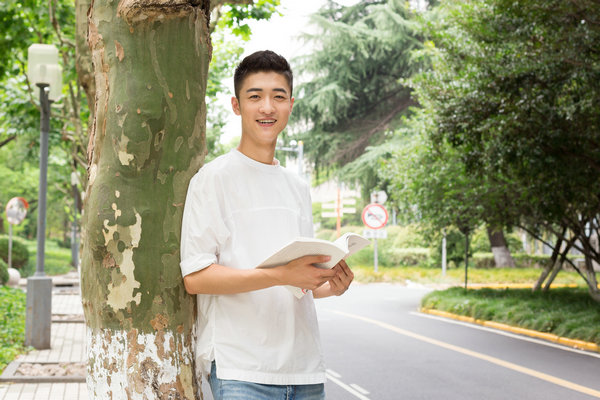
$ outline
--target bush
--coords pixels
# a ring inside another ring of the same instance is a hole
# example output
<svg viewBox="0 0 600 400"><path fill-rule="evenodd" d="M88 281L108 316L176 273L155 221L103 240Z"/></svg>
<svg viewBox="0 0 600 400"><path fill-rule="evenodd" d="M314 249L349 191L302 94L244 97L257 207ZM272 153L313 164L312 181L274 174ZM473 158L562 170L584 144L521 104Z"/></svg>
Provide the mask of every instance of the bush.
<svg viewBox="0 0 600 400"><path fill-rule="evenodd" d="M0 332L3 332L0 336L0 372L13 360L15 356L25 351L24 343L25 333L26 294L22 291L4 286L0 286Z"/></svg>
<svg viewBox="0 0 600 400"><path fill-rule="evenodd" d="M1 258L0 261L0 285L5 285L9 278L8 267L8 266Z"/></svg>
<svg viewBox="0 0 600 400"><path fill-rule="evenodd" d="M387 228L389 237L393 240L393 246L396 248L425 248L429 247L428 241L423 238L419 231L419 228L414 224L404 226L391 226Z"/></svg>
<svg viewBox="0 0 600 400"><path fill-rule="evenodd" d="M430 250L425 248L392 248L387 251L387 255L391 264L390 266L414 266L421 265L425 264L428 259L430 254Z"/></svg>
<svg viewBox="0 0 600 400"><path fill-rule="evenodd" d="M511 254L514 260L517 268L543 268L548 262L550 257L546 255L531 255L524 253L519 253L515 254ZM475 268L494 268L496 267L493 255L492 253L475 253L472 258L473 263Z"/></svg>
<svg viewBox="0 0 600 400"><path fill-rule="evenodd" d="M29 256L29 252L27 247L24 243L17 239L13 237L12 242L12 260L11 258L13 268L20 269L28 263ZM5 237L0 237L0 257L4 262L8 263L8 252L9 238L4 236Z"/></svg>

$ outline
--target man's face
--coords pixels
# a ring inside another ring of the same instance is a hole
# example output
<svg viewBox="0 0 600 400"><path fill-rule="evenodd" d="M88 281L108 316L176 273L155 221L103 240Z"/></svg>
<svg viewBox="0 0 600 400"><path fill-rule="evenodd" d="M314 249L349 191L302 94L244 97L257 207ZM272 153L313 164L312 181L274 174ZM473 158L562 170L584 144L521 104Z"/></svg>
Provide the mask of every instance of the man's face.
<svg viewBox="0 0 600 400"><path fill-rule="evenodd" d="M235 114L241 116L242 122L242 139L253 147L272 146L276 141L279 134L286 126L290 116L294 100L291 96L290 90L286 78L281 74L274 72L259 72L248 75L243 82L239 92L239 99L232 97L232 107Z"/></svg>

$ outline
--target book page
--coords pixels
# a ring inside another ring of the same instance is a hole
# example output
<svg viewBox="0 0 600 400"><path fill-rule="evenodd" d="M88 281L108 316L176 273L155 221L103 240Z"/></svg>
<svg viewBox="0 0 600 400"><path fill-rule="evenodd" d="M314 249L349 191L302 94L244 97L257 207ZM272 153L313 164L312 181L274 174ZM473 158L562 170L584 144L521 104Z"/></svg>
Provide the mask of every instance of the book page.
<svg viewBox="0 0 600 400"><path fill-rule="evenodd" d="M255 268L266 268L284 265L295 259L309 255L326 255L331 257L330 262L314 264L316 266L322 268L332 268L345 257L356 252L371 243L370 241L357 234L351 233L347 233L339 238L334 242L319 239L302 237L296 239L282 248L262 262ZM304 289L292 286L286 286L298 299L308 292Z"/></svg>
<svg viewBox="0 0 600 400"><path fill-rule="evenodd" d="M339 238L334 242L338 247L344 249L346 254L346 257L353 254L358 251L370 244L369 240L358 234L352 233L346 233Z"/></svg>
<svg viewBox="0 0 600 400"><path fill-rule="evenodd" d="M260 264L258 268L272 267L286 264L293 260L306 255L327 255L331 257L330 261L326 263L314 264L322 268L331 268L337 264L346 254L345 249L338 247L337 244L323 240L311 238L304 238L300 237L295 240L278 251Z"/></svg>

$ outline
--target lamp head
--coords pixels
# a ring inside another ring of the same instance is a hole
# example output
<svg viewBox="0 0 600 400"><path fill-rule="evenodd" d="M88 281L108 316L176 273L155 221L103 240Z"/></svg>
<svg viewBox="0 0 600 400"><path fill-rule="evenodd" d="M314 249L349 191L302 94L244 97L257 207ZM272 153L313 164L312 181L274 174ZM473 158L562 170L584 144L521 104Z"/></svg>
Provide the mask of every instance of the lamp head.
<svg viewBox="0 0 600 400"><path fill-rule="evenodd" d="M28 49L28 77L31 83L37 85L49 85L50 90L49 95L49 99L54 101L59 99L62 94L62 69L58 62L58 51L56 47L52 45L38 44L33 44Z"/></svg>

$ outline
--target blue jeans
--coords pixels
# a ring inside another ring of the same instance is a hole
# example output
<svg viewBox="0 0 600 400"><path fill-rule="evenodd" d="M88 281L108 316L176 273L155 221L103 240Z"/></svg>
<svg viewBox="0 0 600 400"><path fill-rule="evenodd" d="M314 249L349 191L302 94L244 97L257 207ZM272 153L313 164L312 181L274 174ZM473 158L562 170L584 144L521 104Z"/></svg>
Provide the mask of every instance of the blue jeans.
<svg viewBox="0 0 600 400"><path fill-rule="evenodd" d="M218 379L216 373L216 365L213 360L209 378L209 382L214 400L325 400L324 384L298 385L268 385L242 381Z"/></svg>

